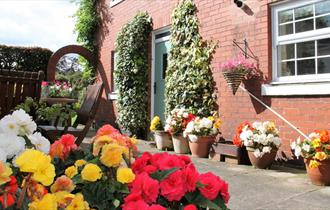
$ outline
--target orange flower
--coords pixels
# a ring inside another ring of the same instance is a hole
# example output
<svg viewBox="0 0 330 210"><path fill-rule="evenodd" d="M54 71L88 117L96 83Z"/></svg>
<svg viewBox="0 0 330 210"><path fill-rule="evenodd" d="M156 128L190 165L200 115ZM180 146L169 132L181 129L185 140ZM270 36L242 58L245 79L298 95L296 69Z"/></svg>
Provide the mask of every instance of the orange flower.
<svg viewBox="0 0 330 210"><path fill-rule="evenodd" d="M30 183L28 188L27 191L29 198L33 201L41 200L44 195L48 193L48 192L45 186L42 185L34 181L31 183Z"/></svg>
<svg viewBox="0 0 330 210"><path fill-rule="evenodd" d="M75 143L75 138L74 136L70 134L65 134L67 135L64 135L58 140L54 142L51 146L49 154L50 154L52 158L58 157L59 158L63 160L68 156L70 152L77 149L77 145Z"/></svg>
<svg viewBox="0 0 330 210"><path fill-rule="evenodd" d="M51 145L50 150L50 152L49 153L52 158L58 157L59 158L63 160L64 160L64 156L63 149L64 151L64 146L60 141L56 141Z"/></svg>
<svg viewBox="0 0 330 210"><path fill-rule="evenodd" d="M73 181L71 179L64 175L61 175L63 176L57 178L53 185L52 185L50 189L52 193L54 193L60 191L66 191L70 193L71 192L74 190L75 186L73 183Z"/></svg>
<svg viewBox="0 0 330 210"><path fill-rule="evenodd" d="M320 139L322 143L328 143L329 141L329 134L327 130L321 130L316 132L320 135Z"/></svg>
<svg viewBox="0 0 330 210"><path fill-rule="evenodd" d="M102 126L97 132L96 136L98 137L100 136L109 135L115 133L119 133L119 131L111 126L112 125L107 124L107 125Z"/></svg>

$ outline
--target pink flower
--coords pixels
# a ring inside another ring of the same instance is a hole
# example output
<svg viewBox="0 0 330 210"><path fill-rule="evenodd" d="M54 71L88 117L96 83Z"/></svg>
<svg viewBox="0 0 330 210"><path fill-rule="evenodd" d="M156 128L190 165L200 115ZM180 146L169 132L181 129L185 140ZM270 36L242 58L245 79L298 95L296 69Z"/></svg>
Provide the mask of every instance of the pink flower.
<svg viewBox="0 0 330 210"><path fill-rule="evenodd" d="M210 200L214 200L218 195L220 188L220 184L217 176L210 172L206 173L199 176L199 181L204 185L203 187L199 187L199 190L204 197Z"/></svg>
<svg viewBox="0 0 330 210"><path fill-rule="evenodd" d="M150 210L166 210L166 208L160 205L152 205L147 209Z"/></svg>
<svg viewBox="0 0 330 210"><path fill-rule="evenodd" d="M178 170L174 172L162 181L161 181L160 185L161 195L162 195L169 201L179 201L185 195L186 191L185 179L183 172L180 170Z"/></svg>
<svg viewBox="0 0 330 210"><path fill-rule="evenodd" d="M146 172L144 172L136 176L135 180L131 183L131 193L133 193L140 194L143 199L148 203L152 203L155 202L158 196L159 192L159 185L158 181L151 178L149 176Z"/></svg>
<svg viewBox="0 0 330 210"><path fill-rule="evenodd" d="M162 170L167 170L173 168L183 168L185 165L185 163L179 156L175 155L170 155L167 153L161 153L163 154L161 158L158 159L157 164L159 169Z"/></svg>
<svg viewBox="0 0 330 210"><path fill-rule="evenodd" d="M194 204L190 204L186 206L185 206L183 210L197 210L197 208Z"/></svg>
<svg viewBox="0 0 330 210"><path fill-rule="evenodd" d="M145 151L142 155L142 156L135 160L135 161L132 165L132 169L135 174L139 174L143 172L144 172L145 168L149 163L149 161L152 157L152 155L150 153L146 152ZM157 168L156 169L157 171Z"/></svg>
<svg viewBox="0 0 330 210"><path fill-rule="evenodd" d="M185 179L186 183L185 183L187 191L189 192L193 192L194 191L196 187L196 183L198 179L199 175L194 165L192 163L187 166L187 167L182 170L185 177Z"/></svg>
<svg viewBox="0 0 330 210"><path fill-rule="evenodd" d="M48 86L48 82L46 81L42 81L41 86L44 86L42 87Z"/></svg>

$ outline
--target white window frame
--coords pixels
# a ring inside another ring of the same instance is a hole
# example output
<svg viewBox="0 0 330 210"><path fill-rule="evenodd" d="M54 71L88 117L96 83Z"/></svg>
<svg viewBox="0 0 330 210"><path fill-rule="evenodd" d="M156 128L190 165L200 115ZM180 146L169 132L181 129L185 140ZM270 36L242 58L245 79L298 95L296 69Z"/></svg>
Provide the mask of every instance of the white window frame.
<svg viewBox="0 0 330 210"><path fill-rule="evenodd" d="M273 57L272 55L273 65L273 82L282 82L286 83L289 82L308 82L330 80L330 74L310 75L290 76L278 77L278 65L277 50L277 46L280 45L296 43L309 41L313 41L321 39L330 38L330 27L311 31L302 32L300 33L281 36L278 36L279 31L278 30L278 12L306 5L324 1L325 0L302 0L300 1L291 1L287 3L280 4L272 6L272 51ZM318 58L316 51L315 53L315 57ZM315 18L314 21L314 29L315 27ZM293 60L301 60L296 58Z"/></svg>
<svg viewBox="0 0 330 210"><path fill-rule="evenodd" d="M330 74L301 75L297 76L290 76L278 77L278 69L277 46L279 45L303 42L328 38L330 38L330 28L325 28L316 30L281 36L278 36L278 12L299 7L310 4L313 4L324 1L322 0L290 0L287 1L275 3L271 5L272 41L272 81L270 84L262 85L262 95L269 96L277 96L300 95L326 95L330 94ZM316 26L315 23L315 11L314 14L314 30ZM315 52L315 57L317 57L317 52Z"/></svg>
<svg viewBox="0 0 330 210"><path fill-rule="evenodd" d="M118 4L123 1L125 0L110 0L110 7L112 7Z"/></svg>

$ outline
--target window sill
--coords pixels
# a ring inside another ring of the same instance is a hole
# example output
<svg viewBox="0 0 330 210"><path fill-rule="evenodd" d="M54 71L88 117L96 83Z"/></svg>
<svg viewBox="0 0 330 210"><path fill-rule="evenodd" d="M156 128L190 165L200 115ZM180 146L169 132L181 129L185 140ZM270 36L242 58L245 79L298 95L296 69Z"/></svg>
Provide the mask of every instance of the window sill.
<svg viewBox="0 0 330 210"><path fill-rule="evenodd" d="M123 1L124 0L110 0L110 7L113 7Z"/></svg>
<svg viewBox="0 0 330 210"><path fill-rule="evenodd" d="M312 82L308 83L279 83L263 84L261 90L261 94L264 96L293 96L312 95L330 95L330 83L328 82L316 82L310 83Z"/></svg>
<svg viewBox="0 0 330 210"><path fill-rule="evenodd" d="M108 96L108 100L113 101L113 100L117 100L117 93L115 92L111 92L113 93L109 93Z"/></svg>

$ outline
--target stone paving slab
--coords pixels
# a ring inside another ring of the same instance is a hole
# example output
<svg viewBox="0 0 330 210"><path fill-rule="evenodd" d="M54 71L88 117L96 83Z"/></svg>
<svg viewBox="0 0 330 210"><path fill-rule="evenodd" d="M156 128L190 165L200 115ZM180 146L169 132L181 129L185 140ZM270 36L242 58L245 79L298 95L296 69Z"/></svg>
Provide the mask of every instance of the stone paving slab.
<svg viewBox="0 0 330 210"><path fill-rule="evenodd" d="M233 165L226 163L200 158L192 158L193 161L198 169L200 173L211 171L229 183L229 191L231 196L228 207L233 210L275 210L279 209L284 210L330 210L330 187L321 187L312 185L304 170L297 169L280 166L274 166L269 170L256 169L251 166L241 165ZM146 141L139 141L138 148L140 152L148 151L152 153L160 152L154 147L153 143Z"/></svg>

